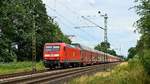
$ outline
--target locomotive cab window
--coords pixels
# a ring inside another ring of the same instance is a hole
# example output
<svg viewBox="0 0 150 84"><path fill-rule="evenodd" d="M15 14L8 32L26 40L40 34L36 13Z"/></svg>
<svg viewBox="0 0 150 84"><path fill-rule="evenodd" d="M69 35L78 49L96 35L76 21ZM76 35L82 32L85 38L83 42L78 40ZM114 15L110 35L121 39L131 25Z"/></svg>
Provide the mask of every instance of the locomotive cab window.
<svg viewBox="0 0 150 84"><path fill-rule="evenodd" d="M53 51L59 51L60 50L60 46L53 46Z"/></svg>
<svg viewBox="0 0 150 84"><path fill-rule="evenodd" d="M52 51L52 46L46 46L45 49L45 51Z"/></svg>
<svg viewBox="0 0 150 84"><path fill-rule="evenodd" d="M48 45L50 46L46 46L45 49L47 51L59 51L60 50L60 46L54 45L55 46Z"/></svg>

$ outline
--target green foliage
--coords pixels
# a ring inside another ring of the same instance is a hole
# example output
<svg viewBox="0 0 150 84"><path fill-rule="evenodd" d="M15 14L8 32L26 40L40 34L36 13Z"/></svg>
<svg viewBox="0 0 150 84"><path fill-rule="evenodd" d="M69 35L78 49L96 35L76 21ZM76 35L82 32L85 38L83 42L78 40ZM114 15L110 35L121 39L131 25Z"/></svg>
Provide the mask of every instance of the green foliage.
<svg viewBox="0 0 150 84"><path fill-rule="evenodd" d="M9 43L11 41L5 38L4 39L0 38L0 62L9 62L13 61L16 57L16 55L12 50L12 48L11 50Z"/></svg>
<svg viewBox="0 0 150 84"><path fill-rule="evenodd" d="M114 49L110 50L110 49L106 52L114 56L118 56L115 50Z"/></svg>
<svg viewBox="0 0 150 84"><path fill-rule="evenodd" d="M136 53L136 48L135 47L131 47L128 51L129 55L128 53L128 59L132 58L136 55L137 51Z"/></svg>
<svg viewBox="0 0 150 84"><path fill-rule="evenodd" d="M16 60L19 61L31 60L32 54L31 56L32 48L32 36L34 28L33 27L33 23L35 23L36 36L37 60L41 60L42 58L43 45L46 43L51 42L62 42L71 43L71 42L61 31L58 25L57 24L52 22L52 20L47 14L45 6L42 2L42 0L1 0L0 3L0 31L1 29L0 38L0 53L1 51L0 58L2 58L0 61L0 62L11 61L14 59L18 59ZM12 46L13 43L17 43L15 44L18 45L18 49L13 49Z"/></svg>
<svg viewBox="0 0 150 84"><path fill-rule="evenodd" d="M149 76L150 74L150 49L145 49L144 52L144 56L142 58L142 62L146 72L148 72Z"/></svg>
<svg viewBox="0 0 150 84"><path fill-rule="evenodd" d="M96 46L95 45L95 49L101 51L106 52L112 55L117 56L116 51L114 49L110 49L110 43L102 42Z"/></svg>
<svg viewBox="0 0 150 84"><path fill-rule="evenodd" d="M105 52L106 52L106 48L108 50L110 47L110 43L102 42L96 46L95 49L98 50Z"/></svg>
<svg viewBox="0 0 150 84"><path fill-rule="evenodd" d="M138 42L137 47L136 45L137 53L140 57L141 61L143 64L145 71L147 71L150 75L150 65L149 67L150 61L150 0L136 0L135 2L139 3L137 4L139 5L135 6L137 14L141 17L140 18L136 23L137 27L137 29L141 35L140 40Z"/></svg>

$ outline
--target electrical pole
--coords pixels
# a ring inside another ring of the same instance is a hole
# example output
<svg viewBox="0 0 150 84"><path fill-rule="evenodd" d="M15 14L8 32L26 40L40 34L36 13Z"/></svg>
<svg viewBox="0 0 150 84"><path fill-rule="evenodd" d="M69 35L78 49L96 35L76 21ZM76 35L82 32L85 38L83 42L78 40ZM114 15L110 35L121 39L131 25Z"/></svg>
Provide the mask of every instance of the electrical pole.
<svg viewBox="0 0 150 84"><path fill-rule="evenodd" d="M34 20L35 16L33 14L33 29L32 42L32 63L33 67L32 65L32 71L35 72L36 70L36 34L35 21Z"/></svg>
<svg viewBox="0 0 150 84"><path fill-rule="evenodd" d="M104 16L104 40L107 44L108 41L107 34L107 21L108 17L106 13Z"/></svg>
<svg viewBox="0 0 150 84"><path fill-rule="evenodd" d="M99 10L98 12L100 15L100 16L104 17L104 38L105 46L104 50L105 48L104 52L105 50L104 55L104 61L105 63L108 62L107 58L108 60L107 56L107 53L108 49L107 51L108 44L107 46L108 42L107 33L107 22L108 18L107 14L101 15L101 13ZM104 63L104 70L106 70L106 67Z"/></svg>
<svg viewBox="0 0 150 84"><path fill-rule="evenodd" d="M107 49L108 47L107 42L108 44L107 31L107 20L108 18L106 13L104 16L104 35L105 47L106 47L105 50L105 61L108 62L107 58L108 60L107 56L107 52L108 50ZM106 71L106 67L105 65L105 69Z"/></svg>
<svg viewBox="0 0 150 84"><path fill-rule="evenodd" d="M108 42L107 33L107 25L108 15L107 14L101 15L101 13L99 10L98 12L100 15L100 16L104 17L104 29L103 27L104 33L104 42Z"/></svg>
<svg viewBox="0 0 150 84"><path fill-rule="evenodd" d="M34 4L35 1L34 0L30 0L31 7L33 4L33 8L31 8L31 15L33 16L32 19L32 25L33 23L32 28L33 26L32 31L32 72L34 73L36 70L36 30L35 17L36 13L35 12L35 2Z"/></svg>

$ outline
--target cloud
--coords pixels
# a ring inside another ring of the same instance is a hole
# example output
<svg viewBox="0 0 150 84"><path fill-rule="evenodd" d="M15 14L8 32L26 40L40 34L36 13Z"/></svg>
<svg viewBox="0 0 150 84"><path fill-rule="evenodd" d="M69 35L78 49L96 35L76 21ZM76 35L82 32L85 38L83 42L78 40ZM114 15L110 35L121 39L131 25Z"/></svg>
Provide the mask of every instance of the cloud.
<svg viewBox="0 0 150 84"><path fill-rule="evenodd" d="M94 6L96 2L95 0L89 0L90 5Z"/></svg>
<svg viewBox="0 0 150 84"><path fill-rule="evenodd" d="M71 2L71 0L66 0L69 2Z"/></svg>

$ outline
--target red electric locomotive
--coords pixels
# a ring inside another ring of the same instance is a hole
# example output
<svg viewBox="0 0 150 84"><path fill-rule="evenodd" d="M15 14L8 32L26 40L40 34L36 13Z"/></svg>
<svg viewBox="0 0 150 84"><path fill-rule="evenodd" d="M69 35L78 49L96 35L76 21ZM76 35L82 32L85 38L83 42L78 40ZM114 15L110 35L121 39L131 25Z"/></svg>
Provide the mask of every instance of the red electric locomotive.
<svg viewBox="0 0 150 84"><path fill-rule="evenodd" d="M71 65L72 66L78 66L80 62L80 49L68 44L62 43L46 43L44 47L44 51L43 55L44 59L44 63L45 67L49 68L53 68L59 66L66 67Z"/></svg>
<svg viewBox="0 0 150 84"><path fill-rule="evenodd" d="M63 43L46 43L44 47L44 54L43 52L44 63L45 67L50 68L54 68L58 66L60 66L64 68L68 67L69 66L75 67L76 66L83 66L97 64L103 63L114 62L120 61L120 58L119 58L115 56L110 55L103 52L92 49L84 46L77 43L78 44L73 44L71 45ZM105 61L104 59L105 56Z"/></svg>

